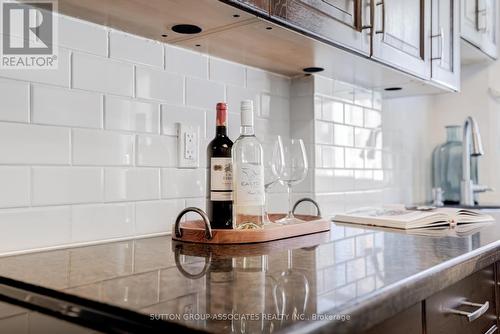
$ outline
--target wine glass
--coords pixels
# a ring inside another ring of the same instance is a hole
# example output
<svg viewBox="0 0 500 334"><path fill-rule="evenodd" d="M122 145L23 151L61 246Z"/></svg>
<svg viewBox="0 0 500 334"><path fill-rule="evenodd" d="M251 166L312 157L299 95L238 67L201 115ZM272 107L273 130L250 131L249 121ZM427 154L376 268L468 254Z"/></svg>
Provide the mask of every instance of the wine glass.
<svg viewBox="0 0 500 334"><path fill-rule="evenodd" d="M282 141L281 136L275 136L271 142L263 145L264 151L264 186L267 199L268 197L268 193L271 188L279 181L279 176L282 172L281 168L282 169L284 165L284 157ZM267 206L266 204L264 215L264 220L263 225L270 224L273 222L269 218Z"/></svg>
<svg viewBox="0 0 500 334"><path fill-rule="evenodd" d="M307 175L308 169L308 161L304 144L302 139L288 139L282 141L284 157L283 161L283 166L280 166L276 169L279 173L279 177L280 183L287 186L287 190L289 207L287 215L283 218L277 221L276 223L287 224L301 223L305 221L294 217L292 210L293 207L291 194L292 190L292 186L297 184L303 181Z"/></svg>

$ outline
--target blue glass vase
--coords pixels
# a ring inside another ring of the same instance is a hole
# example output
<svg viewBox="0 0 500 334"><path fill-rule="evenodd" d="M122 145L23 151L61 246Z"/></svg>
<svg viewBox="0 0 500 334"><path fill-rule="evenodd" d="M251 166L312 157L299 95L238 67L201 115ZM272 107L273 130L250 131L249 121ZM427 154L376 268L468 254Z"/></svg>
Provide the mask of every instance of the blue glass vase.
<svg viewBox="0 0 500 334"><path fill-rule="evenodd" d="M443 199L445 204L458 204L460 200L460 185L462 178L462 153L461 126L446 126L446 130L447 138L445 143L437 146L433 151L432 160L432 187L440 187L443 191ZM477 158L471 156L471 176L474 183L478 184L478 175Z"/></svg>

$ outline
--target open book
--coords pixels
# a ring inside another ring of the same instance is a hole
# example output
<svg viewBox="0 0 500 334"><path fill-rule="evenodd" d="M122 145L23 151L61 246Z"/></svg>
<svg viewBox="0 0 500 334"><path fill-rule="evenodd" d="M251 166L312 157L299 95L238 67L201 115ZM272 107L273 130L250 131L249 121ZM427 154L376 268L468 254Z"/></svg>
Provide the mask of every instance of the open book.
<svg viewBox="0 0 500 334"><path fill-rule="evenodd" d="M458 227L465 229L466 224L474 224L485 223L494 221L493 217L475 210L452 208L439 208L427 211L409 210L401 205L386 206L375 208L363 208L343 214L338 214L333 217L333 221L356 224L368 225L401 229L422 229L426 228L437 229L441 229L451 227Z"/></svg>

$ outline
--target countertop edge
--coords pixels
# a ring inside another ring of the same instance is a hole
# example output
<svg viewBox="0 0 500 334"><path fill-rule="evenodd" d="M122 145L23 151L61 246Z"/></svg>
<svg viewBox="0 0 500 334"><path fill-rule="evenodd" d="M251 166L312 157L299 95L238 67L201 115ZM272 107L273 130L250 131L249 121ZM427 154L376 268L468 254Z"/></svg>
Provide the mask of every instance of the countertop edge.
<svg viewBox="0 0 500 334"><path fill-rule="evenodd" d="M302 334L335 332L336 333L357 333L368 329L377 324L422 301L436 293L448 287L479 270L500 260L500 239L489 244L429 268L378 290L355 303L348 304L342 309L332 309L330 314L348 314L352 319L348 321L324 320L301 322L287 329L287 333Z"/></svg>

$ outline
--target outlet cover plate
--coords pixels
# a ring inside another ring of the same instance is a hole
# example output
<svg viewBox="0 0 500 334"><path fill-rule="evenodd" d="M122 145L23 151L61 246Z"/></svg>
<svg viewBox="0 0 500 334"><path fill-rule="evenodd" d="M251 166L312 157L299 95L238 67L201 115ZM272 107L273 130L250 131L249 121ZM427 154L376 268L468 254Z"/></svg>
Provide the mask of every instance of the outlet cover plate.
<svg viewBox="0 0 500 334"><path fill-rule="evenodd" d="M178 168L199 168L199 127L180 123L177 123L178 147Z"/></svg>

